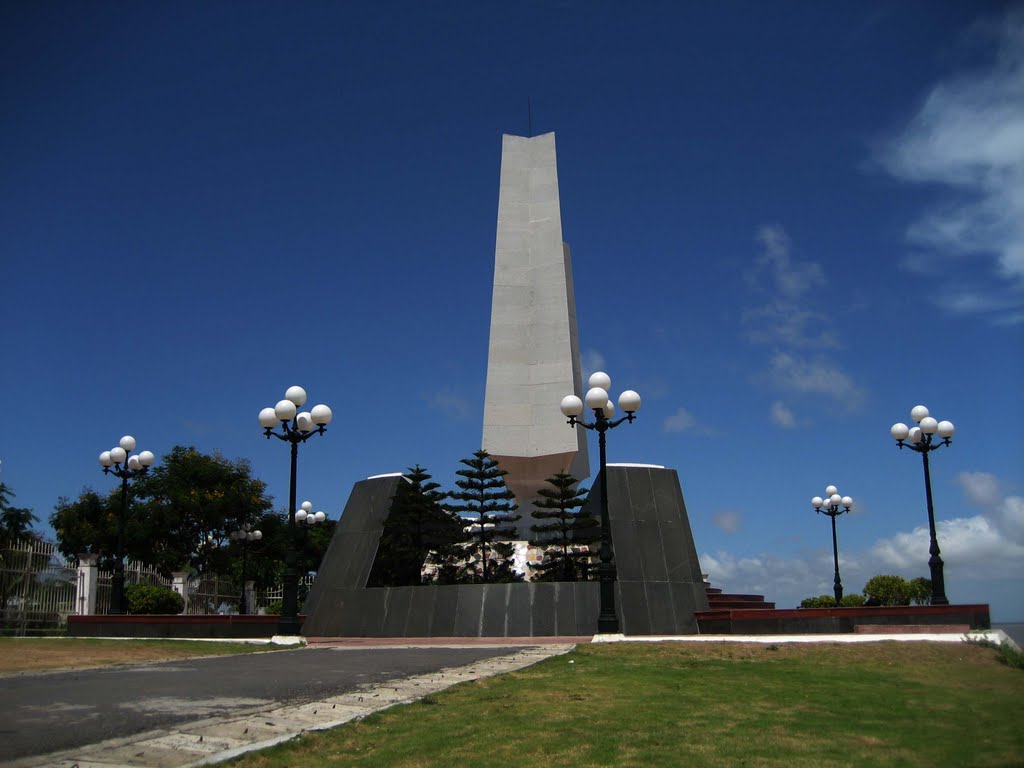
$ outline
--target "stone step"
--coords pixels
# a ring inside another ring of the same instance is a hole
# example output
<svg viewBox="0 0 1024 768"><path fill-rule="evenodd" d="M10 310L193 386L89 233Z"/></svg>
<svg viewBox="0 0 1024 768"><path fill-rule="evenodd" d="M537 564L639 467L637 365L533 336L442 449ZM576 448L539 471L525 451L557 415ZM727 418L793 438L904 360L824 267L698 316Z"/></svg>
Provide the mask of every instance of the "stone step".
<svg viewBox="0 0 1024 768"><path fill-rule="evenodd" d="M720 593L713 595L709 595L709 601L716 602L721 599L722 600L736 601L739 600L755 602L764 602L764 596L756 594L721 593Z"/></svg>
<svg viewBox="0 0 1024 768"><path fill-rule="evenodd" d="M724 601L712 603L708 606L711 610L718 609L735 609L758 610L775 610L775 603L770 603L762 601L746 601L740 600L738 601Z"/></svg>

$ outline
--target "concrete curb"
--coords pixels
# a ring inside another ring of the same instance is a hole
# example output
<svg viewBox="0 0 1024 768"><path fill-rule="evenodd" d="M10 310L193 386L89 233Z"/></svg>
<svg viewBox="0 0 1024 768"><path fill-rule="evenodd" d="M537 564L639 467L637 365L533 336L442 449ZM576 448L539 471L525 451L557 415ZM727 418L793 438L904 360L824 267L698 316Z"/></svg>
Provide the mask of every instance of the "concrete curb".
<svg viewBox="0 0 1024 768"><path fill-rule="evenodd" d="M989 641L999 645L1006 643L1017 649L1017 644L1002 630L983 630L966 633L914 633L864 634L847 633L841 634L765 635L697 635L675 636L624 636L620 634L594 635L592 643L631 642L742 642L767 644L786 643L855 643L893 641L910 642L914 641L955 642Z"/></svg>

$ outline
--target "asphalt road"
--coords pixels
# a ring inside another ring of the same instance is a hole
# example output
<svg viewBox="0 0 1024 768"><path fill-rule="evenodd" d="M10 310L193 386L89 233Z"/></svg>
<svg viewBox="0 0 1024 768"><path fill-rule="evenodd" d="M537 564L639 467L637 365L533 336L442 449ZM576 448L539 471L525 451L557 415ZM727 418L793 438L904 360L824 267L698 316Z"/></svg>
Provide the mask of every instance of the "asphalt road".
<svg viewBox="0 0 1024 768"><path fill-rule="evenodd" d="M208 717L227 716L262 710L277 704L294 704L315 701L388 680L428 673L510 653L508 648L378 648L358 649L312 648L91 670L6 676L0 679L0 762L72 748Z"/></svg>

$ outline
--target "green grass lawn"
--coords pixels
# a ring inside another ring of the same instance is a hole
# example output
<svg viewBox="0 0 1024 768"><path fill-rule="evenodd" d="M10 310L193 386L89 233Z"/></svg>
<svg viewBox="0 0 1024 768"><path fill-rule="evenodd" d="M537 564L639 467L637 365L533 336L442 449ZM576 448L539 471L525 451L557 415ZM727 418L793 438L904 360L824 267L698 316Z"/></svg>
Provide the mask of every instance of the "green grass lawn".
<svg viewBox="0 0 1024 768"><path fill-rule="evenodd" d="M232 766L394 766L402 768L544 766L877 766L1024 766L1024 672L999 662L997 651L974 644L888 643L784 645L678 643L587 645L517 673L465 684L327 732L307 734L290 743L239 759Z"/></svg>

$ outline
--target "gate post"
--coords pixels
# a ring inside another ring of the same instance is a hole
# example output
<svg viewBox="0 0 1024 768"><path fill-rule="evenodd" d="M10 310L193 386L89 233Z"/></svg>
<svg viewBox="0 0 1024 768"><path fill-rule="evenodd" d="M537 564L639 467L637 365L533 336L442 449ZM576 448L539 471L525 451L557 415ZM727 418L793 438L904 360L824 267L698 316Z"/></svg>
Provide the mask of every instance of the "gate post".
<svg viewBox="0 0 1024 768"><path fill-rule="evenodd" d="M189 571L172 572L172 588L182 596L184 603L182 613L187 613L189 606Z"/></svg>
<svg viewBox="0 0 1024 768"><path fill-rule="evenodd" d="M98 554L78 554L78 563L76 584L75 611L76 615L95 615L97 602L98 566Z"/></svg>

